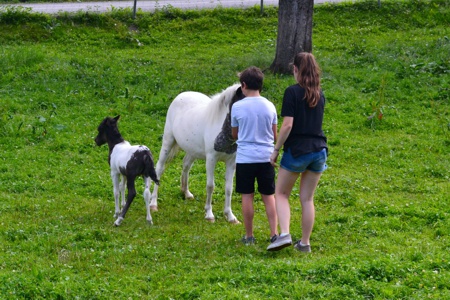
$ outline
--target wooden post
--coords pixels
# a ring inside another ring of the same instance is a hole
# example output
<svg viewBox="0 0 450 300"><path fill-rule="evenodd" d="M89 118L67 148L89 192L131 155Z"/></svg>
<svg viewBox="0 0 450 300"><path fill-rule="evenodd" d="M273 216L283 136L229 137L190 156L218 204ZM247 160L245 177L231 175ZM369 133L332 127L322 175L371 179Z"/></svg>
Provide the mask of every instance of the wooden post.
<svg viewBox="0 0 450 300"><path fill-rule="evenodd" d="M263 0L261 0L261 5L260 9L261 15L262 15L264 11L263 4Z"/></svg>
<svg viewBox="0 0 450 300"><path fill-rule="evenodd" d="M137 0L134 0L133 15L133 19L137 18L136 17L136 12L137 4Z"/></svg>

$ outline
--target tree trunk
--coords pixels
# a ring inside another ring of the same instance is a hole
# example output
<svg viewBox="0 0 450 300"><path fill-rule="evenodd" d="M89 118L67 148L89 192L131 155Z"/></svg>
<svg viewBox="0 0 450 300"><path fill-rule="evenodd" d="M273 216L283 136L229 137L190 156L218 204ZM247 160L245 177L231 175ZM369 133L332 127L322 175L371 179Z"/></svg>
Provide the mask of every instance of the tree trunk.
<svg viewBox="0 0 450 300"><path fill-rule="evenodd" d="M290 65L293 61L294 56L299 52L312 52L312 36L313 14L314 0L279 0L278 27L276 54L275 58L270 68L275 73L280 73L287 74L292 72Z"/></svg>

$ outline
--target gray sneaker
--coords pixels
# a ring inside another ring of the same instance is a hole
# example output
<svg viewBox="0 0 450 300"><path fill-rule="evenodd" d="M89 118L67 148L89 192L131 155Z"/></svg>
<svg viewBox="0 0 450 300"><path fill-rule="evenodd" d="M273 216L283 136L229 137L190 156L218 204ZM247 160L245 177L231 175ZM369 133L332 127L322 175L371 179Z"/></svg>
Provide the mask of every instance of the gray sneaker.
<svg viewBox="0 0 450 300"><path fill-rule="evenodd" d="M277 239L278 235L276 234L274 235L270 238L270 242L272 243L273 242Z"/></svg>
<svg viewBox="0 0 450 300"><path fill-rule="evenodd" d="M255 244L256 240L253 236L251 237L246 237L244 235L241 241L244 245L250 245Z"/></svg>
<svg viewBox="0 0 450 300"><path fill-rule="evenodd" d="M309 245L301 245L300 240L294 244L294 248L299 251L302 252L308 253L311 252L311 246Z"/></svg>
<svg viewBox="0 0 450 300"><path fill-rule="evenodd" d="M282 237L280 236L276 236L276 239L267 247L267 251L277 251L289 246L292 244L292 239L290 234L288 234Z"/></svg>

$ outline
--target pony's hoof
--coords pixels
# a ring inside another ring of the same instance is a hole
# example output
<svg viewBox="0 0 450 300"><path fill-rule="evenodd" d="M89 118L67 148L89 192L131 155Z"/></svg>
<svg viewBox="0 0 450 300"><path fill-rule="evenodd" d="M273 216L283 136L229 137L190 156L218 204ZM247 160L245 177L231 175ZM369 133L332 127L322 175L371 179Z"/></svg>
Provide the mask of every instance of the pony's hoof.
<svg viewBox="0 0 450 300"><path fill-rule="evenodd" d="M241 224L241 222L239 220L235 219L231 221L229 221L229 223L234 224Z"/></svg>
<svg viewBox="0 0 450 300"><path fill-rule="evenodd" d="M207 221L211 223L215 223L215 218L206 218Z"/></svg>
<svg viewBox="0 0 450 300"><path fill-rule="evenodd" d="M194 199L194 195L189 191L182 191L184 190L181 191L184 196L185 200L192 200Z"/></svg>
<svg viewBox="0 0 450 300"><path fill-rule="evenodd" d="M153 212L158 211L158 210L157 206L150 206L150 210Z"/></svg>
<svg viewBox="0 0 450 300"><path fill-rule="evenodd" d="M124 218L121 217L117 218L118 219L114 222L114 226L118 227L119 226L120 226L123 220L123 219Z"/></svg>
<svg viewBox="0 0 450 300"><path fill-rule="evenodd" d="M153 221L151 220L147 220L148 225L152 226L153 225Z"/></svg>

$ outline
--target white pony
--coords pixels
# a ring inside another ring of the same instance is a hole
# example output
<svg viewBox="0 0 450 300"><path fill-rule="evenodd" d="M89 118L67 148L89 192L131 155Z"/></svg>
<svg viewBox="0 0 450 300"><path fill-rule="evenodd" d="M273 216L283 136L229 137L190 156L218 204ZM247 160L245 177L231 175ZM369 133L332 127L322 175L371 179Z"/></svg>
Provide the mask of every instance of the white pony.
<svg viewBox="0 0 450 300"><path fill-rule="evenodd" d="M231 200L235 167L236 145L231 135L231 122L230 113L233 103L244 98L239 84L235 84L211 98L201 93L190 91L179 94L172 102L167 113L162 145L156 168L156 178L161 178L166 163L173 158L180 148L185 151L181 181L181 190L186 199L193 199L193 195L189 190L188 180L191 167L196 159L206 160L207 183L206 188L207 195L205 207L205 218L213 223L215 219L212 209L212 196L214 188L214 172L217 161L222 161L226 163L225 186L225 198L224 213L229 223L240 223L231 211ZM157 200L158 186L155 186L152 195L152 209L157 211Z"/></svg>

